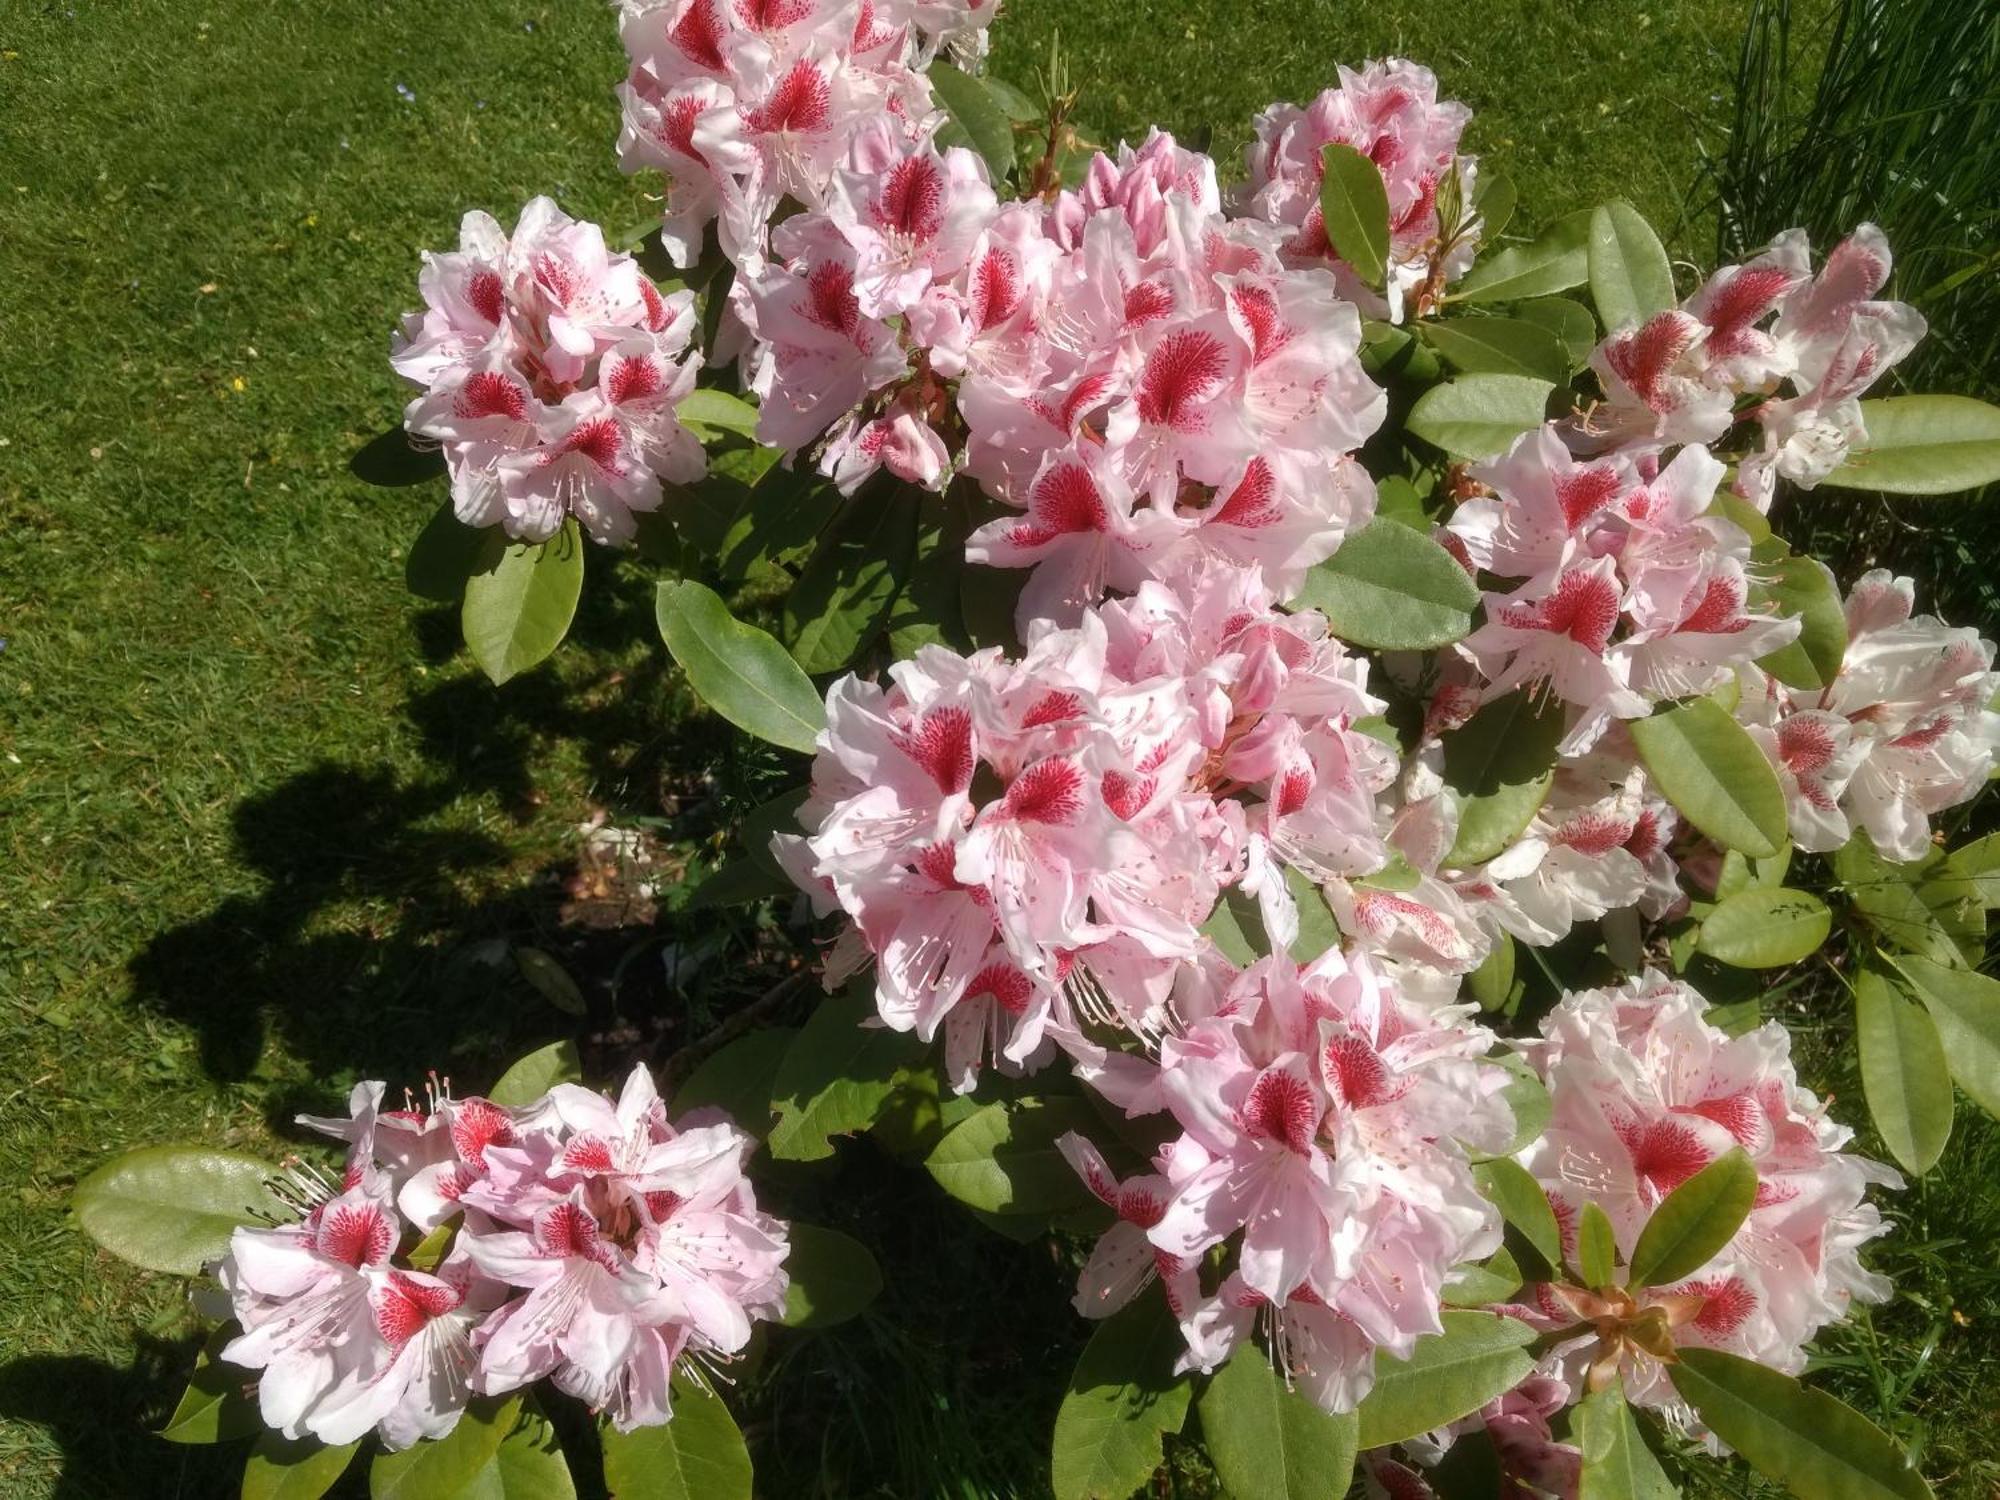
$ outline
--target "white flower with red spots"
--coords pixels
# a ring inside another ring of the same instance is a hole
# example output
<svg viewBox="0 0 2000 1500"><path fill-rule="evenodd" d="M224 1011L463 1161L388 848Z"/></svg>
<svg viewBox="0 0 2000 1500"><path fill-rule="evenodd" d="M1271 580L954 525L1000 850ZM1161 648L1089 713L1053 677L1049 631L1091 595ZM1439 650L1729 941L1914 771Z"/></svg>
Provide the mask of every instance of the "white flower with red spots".
<svg viewBox="0 0 2000 1500"><path fill-rule="evenodd" d="M1792 1373L1804 1365L1803 1346L1821 1327L1845 1317L1852 1300L1880 1301L1888 1285L1861 1266L1857 1249L1888 1228L1864 1193L1873 1184L1901 1186L1894 1171L1844 1150L1852 1133L1830 1120L1821 1101L1797 1084L1783 1027L1771 1022L1734 1039L1703 1019L1703 999L1686 985L1651 972L1621 987L1570 994L1542 1023L1542 1040L1522 1047L1551 1092L1550 1127L1519 1158L1545 1189L1571 1246L1583 1205L1593 1203L1610 1219L1621 1261L1631 1254L1646 1220L1668 1193L1730 1149L1746 1151L1759 1175L1754 1207L1731 1243L1686 1282L1645 1294L1671 1309L1675 1342L1721 1348ZM1677 1400L1660 1361L1628 1350L1621 1372L1627 1397L1647 1405L1673 1406ZM1597 1342L1594 1334L1557 1347L1553 1359L1575 1378ZM1539 1306L1554 1327L1578 1322L1575 1309L1543 1291Z"/></svg>
<svg viewBox="0 0 2000 1500"><path fill-rule="evenodd" d="M632 540L636 514L659 507L662 480L686 484L706 471L701 446L676 418L677 405L692 391L701 357L686 350L694 327L691 292L664 298L627 255L610 253L597 226L571 220L544 197L525 206L510 239L487 214L467 214L459 253L428 257L420 283L429 310L407 320L391 358L398 372L427 388L404 412L408 431L442 446L449 470L455 512L469 526L499 525L524 541L547 541L573 516L595 540L614 544Z"/></svg>
<svg viewBox="0 0 2000 1500"><path fill-rule="evenodd" d="M1468 269L1478 240L1475 231L1443 247L1437 205L1440 186L1456 172L1468 203L1475 178L1475 162L1457 154L1458 142L1472 112L1459 102L1439 100L1435 75L1413 62L1394 58L1367 64L1361 71L1339 68L1340 84L1321 93L1310 105L1274 104L1255 118L1255 139L1245 152L1248 175L1242 211L1286 231L1284 254L1296 263L1333 263L1341 277L1341 293L1372 311L1400 322L1406 300L1427 289L1430 294L1417 311L1430 312L1443 285ZM1325 229L1320 204L1324 146L1338 143L1362 153L1380 169L1388 199L1392 249L1385 300L1370 289L1336 256Z"/></svg>
<svg viewBox="0 0 2000 1500"><path fill-rule="evenodd" d="M1275 1359L1311 1398L1330 1411L1349 1411L1370 1389L1376 1349L1404 1356L1422 1334L1438 1331L1439 1293L1454 1264L1485 1255L1498 1243L1498 1218L1473 1183L1466 1149L1503 1150L1511 1131L1511 1113L1498 1096L1505 1074L1483 1061L1493 1037L1459 1011L1411 1001L1367 958L1346 959L1335 949L1304 970L1282 956L1262 960L1231 983L1213 1012L1160 1043L1160 1096L1186 1134L1168 1165L1170 1196L1145 1232L1152 1245L1183 1265L1227 1242L1236 1267L1217 1291L1181 1313L1189 1366L1212 1370L1263 1319Z"/></svg>
<svg viewBox="0 0 2000 1500"><path fill-rule="evenodd" d="M343 1191L332 1195L307 1175L292 1186L314 1204L300 1224L237 1231L216 1270L242 1331L228 1346L230 1362L258 1371L264 1421L287 1435L342 1445L374 1429L391 1449L450 1432L472 1392L501 1393L546 1377L628 1428L667 1420L671 1367L684 1356L722 1361L743 1351L753 1323L783 1310L785 1227L759 1211L742 1169L755 1141L707 1109L673 1125L643 1065L630 1074L617 1102L569 1084L518 1110L477 1098L456 1099L434 1082L430 1110L380 1111L381 1083L356 1086L347 1119L301 1118L350 1146ZM419 1240L432 1247L447 1247L412 1265Z"/></svg>

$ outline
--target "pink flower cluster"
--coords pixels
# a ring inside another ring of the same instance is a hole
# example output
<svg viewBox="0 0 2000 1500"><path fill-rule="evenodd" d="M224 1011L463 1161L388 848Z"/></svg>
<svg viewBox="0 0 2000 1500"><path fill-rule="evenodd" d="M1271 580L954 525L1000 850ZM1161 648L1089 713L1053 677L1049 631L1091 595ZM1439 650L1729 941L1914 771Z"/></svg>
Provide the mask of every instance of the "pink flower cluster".
<svg viewBox="0 0 2000 1500"><path fill-rule="evenodd" d="M2000 693L2000 674L1993 670L1995 646L1971 628L1952 628L1929 616L1913 616L1914 582L1877 569L1861 577L1847 598L1845 613L1849 639L1841 671L1824 691L1790 689L1754 668L1747 669L1738 714L1770 759L1787 794L1792 839L1800 849L1827 853L1845 845L1856 827L1864 829L1880 854L1897 861L1917 860L1930 849L1929 816L1970 799L1985 785L2000 747L2000 717L1991 707Z"/></svg>
<svg viewBox="0 0 2000 1500"><path fill-rule="evenodd" d="M662 481L689 483L707 469L702 447L675 416L678 404L692 389L702 358L687 348L695 322L692 292L664 297L628 255L610 253L598 226L572 220L545 197L525 206L510 237L483 211L464 215L459 251L426 256L419 284L427 310L406 317L390 358L396 371L426 391L405 409L408 431L441 444L448 463L455 512L469 526L501 525L514 538L547 541L572 517L598 542L625 542L635 534L634 514L659 507Z"/></svg>
<svg viewBox="0 0 2000 1500"><path fill-rule="evenodd" d="M1705 1001L1687 985L1650 972L1620 987L1570 994L1542 1023L1542 1040L1523 1046L1550 1091L1554 1111L1548 1129L1519 1156L1547 1193L1571 1253L1581 1208L1593 1202L1611 1221L1621 1262L1631 1255L1645 1221L1668 1193L1733 1147L1748 1153L1759 1174L1755 1206L1730 1244L1687 1282L1642 1295L1675 1309L1675 1343L1723 1349L1784 1371L1802 1369L1805 1343L1824 1325L1845 1318L1852 1300L1881 1301L1888 1284L1862 1267L1857 1251L1888 1228L1864 1195L1870 1185L1901 1186L1893 1170L1842 1150L1852 1137L1795 1078L1785 1028L1771 1022L1734 1039L1704 1020ZM1660 1361L1632 1352L1620 1370L1628 1399L1673 1409L1677 1402ZM1551 1363L1577 1385L1596 1338L1581 1336L1552 1350ZM1552 1328L1574 1326L1576 1313L1543 1287L1529 1318Z"/></svg>
<svg viewBox="0 0 2000 1500"><path fill-rule="evenodd" d="M1472 471L1493 494L1458 505L1445 526L1444 541L1470 567L1493 578L1523 581L1486 592L1484 624L1460 645L1485 681L1481 696L1489 700L1518 687L1545 688L1577 710L1565 749L1589 746L1610 719L1644 717L1656 701L1704 692L1730 677L1735 667L1776 650L1798 635L1799 621L1758 611L1752 599L1752 540L1740 527L1710 511L1725 468L1704 446L1687 445L1662 466L1654 449L1575 458L1554 423L1524 433L1507 455Z"/></svg>
<svg viewBox="0 0 2000 1500"><path fill-rule="evenodd" d="M851 676L835 684L802 822L811 832L778 837L779 854L821 905L854 918L829 978L874 958L882 1020L928 1039L944 1029L949 1076L969 1089L987 1050L1017 1069L1064 1046L1084 1058L1083 1015L1153 1035L1164 1028L1184 965L1212 962L1216 949L1200 930L1224 888L1248 870L1280 935L1299 925L1283 866L1320 878L1367 875L1388 860L1374 799L1394 778L1395 754L1354 724L1381 707L1366 693L1364 664L1327 635L1322 616L1274 611L1255 571L1208 564L1086 612L1072 629L1038 621L1018 662L993 649L968 658L931 646L892 668L887 688Z"/></svg>
<svg viewBox="0 0 2000 1500"><path fill-rule="evenodd" d="M1385 400L1359 366L1360 319L1327 270L1293 268L1279 255L1280 230L1259 220L1223 218L1212 162L1155 132L1141 148L1094 159L1080 188L1046 201L999 203L978 160L957 147L942 152L880 120L853 134L814 211L789 218L772 236L773 260L743 269L732 304L756 339L745 359L762 406L760 440L793 452L821 440L819 467L850 491L879 468L931 489L963 471L1018 514L980 528L966 549L975 562L1034 569L1020 616L1073 623L1082 607L1204 556L1257 567L1280 598L1373 512L1373 485L1349 456L1381 423Z"/></svg>
<svg viewBox="0 0 2000 1500"><path fill-rule="evenodd" d="M1339 86L1323 91L1308 107L1276 103L1255 117L1255 139L1245 152L1248 180L1241 195L1243 212L1289 231L1281 250L1290 264L1332 264L1343 296L1374 315L1400 322L1411 299L1419 315L1432 310L1444 285L1469 269L1477 247L1476 223L1446 244L1443 237L1457 226L1441 225L1438 208L1439 189L1456 174L1462 204L1470 204L1476 179L1476 161L1458 154L1458 143L1472 112L1463 104L1438 99L1437 80L1430 70L1401 58L1369 63L1357 72L1341 66ZM1324 148L1332 143L1349 147L1370 159L1380 169L1388 197L1391 257L1384 294L1369 288L1334 252L1320 210Z"/></svg>
<svg viewBox="0 0 2000 1500"><path fill-rule="evenodd" d="M1591 358L1607 400L1575 420L1574 431L1583 444L1651 447L1673 443L1712 444L1738 421L1745 398L1761 398L1746 414L1761 427L1761 448L1740 464L1734 489L1762 510L1768 509L1778 475L1810 490L1867 436L1857 398L1922 340L1927 324L1908 304L1876 299L1893 265L1882 231L1865 223L1832 251L1817 276L1812 275L1805 231L1788 230L1751 262L1722 269L1679 308L1659 313L1640 326L1613 330Z"/></svg>
<svg viewBox="0 0 2000 1500"><path fill-rule="evenodd" d="M1435 1008L1411 997L1378 965L1333 948L1305 969L1281 955L1261 960L1223 988L1213 1010L1159 1044L1157 1095L1184 1132L1164 1153L1166 1198L1145 1228L1188 1345L1182 1367L1214 1370L1260 1323L1286 1376L1316 1404L1333 1413L1354 1409L1372 1386L1376 1350L1406 1358L1419 1336L1441 1331L1440 1296L1454 1266L1490 1255L1499 1245L1500 1219L1472 1178L1467 1151L1505 1152L1514 1132L1513 1114L1500 1093L1509 1075L1485 1059L1494 1036L1468 1019L1472 1006ZM1204 1296L1192 1270L1217 1244L1234 1251L1227 1274ZM1087 1269L1080 1305L1094 1292Z"/></svg>
<svg viewBox="0 0 2000 1500"><path fill-rule="evenodd" d="M933 108L930 84L919 68L942 44L978 51L999 0L623 0L621 30L632 68L619 91L624 116L618 146L622 168L662 170L670 182L662 241L677 265L692 266L700 259L705 229L714 224L723 255L746 271L762 263L769 226L787 198L811 211L822 210L854 136L879 129L892 139L913 145L927 138L942 118Z"/></svg>
<svg viewBox="0 0 2000 1500"><path fill-rule="evenodd" d="M226 1362L259 1371L258 1399L265 1424L287 1435L342 1445L374 1429L390 1449L450 1432L471 1394L508 1392L545 1377L627 1429L669 1420L669 1379L677 1363L725 1361L744 1350L754 1321L781 1315L787 1289L785 1225L760 1212L742 1168L757 1143L711 1110L696 1110L674 1126L646 1068L635 1067L617 1100L565 1083L521 1109L439 1093L425 1110L381 1111L382 1083L356 1085L349 1118L301 1120L348 1143L347 1166L338 1192L301 1173L296 1186L311 1206L298 1224L236 1230L216 1271L242 1331L221 1353Z"/></svg>

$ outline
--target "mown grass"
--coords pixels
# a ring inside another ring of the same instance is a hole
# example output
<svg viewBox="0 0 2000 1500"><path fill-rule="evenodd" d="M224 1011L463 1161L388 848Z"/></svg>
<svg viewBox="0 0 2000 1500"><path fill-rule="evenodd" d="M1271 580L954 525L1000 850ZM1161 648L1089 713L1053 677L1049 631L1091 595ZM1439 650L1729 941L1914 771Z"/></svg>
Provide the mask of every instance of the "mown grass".
<svg viewBox="0 0 2000 1500"><path fill-rule="evenodd" d="M17 5L0 33L0 601L0 1246L0 1494L77 1496L229 1494L236 1456L169 1448L146 1434L179 1390L192 1323L179 1282L134 1274L87 1246L65 1217L76 1178L119 1148L183 1136L271 1152L293 1145L292 1113L331 1105L358 1075L414 1082L431 1066L473 1083L525 1047L580 1029L593 1061L675 1046L774 972L764 932L663 918L651 927L578 915L577 828L599 810L657 835L653 874L667 905L726 817L768 787L768 764L728 754L652 646L645 578L596 560L577 639L553 665L496 692L453 652L455 621L403 592L400 554L438 499L432 491L370 488L348 473L349 455L392 421L403 397L381 357L393 314L412 300L417 247L449 244L464 206L507 212L535 191L617 227L641 221L648 205L610 160L618 54L609 13L593 5L362 0L335 9L247 0ZM1445 4L1315 5L1019 0L1000 35L999 68L1026 80L1056 28L1106 137L1159 121L1227 147L1257 105L1319 88L1335 62L1397 49L1426 59L1481 112L1472 144L1504 163L1536 219L1621 191L1671 229L1698 133L1723 121L1735 20L1725 0L1640 7ZM811 1398L750 1413L769 1494L1038 1494L1053 1384L1077 1341L1054 1264L982 1236L863 1148L817 1196L818 1216L875 1238L899 1290L877 1318L789 1354ZM1937 1206L1919 1236L1970 1241L1933 1251L1923 1289L1940 1338L1905 1406L1989 1463L1993 1370L1961 1353L1996 1317L1989 1248L1996 1146L1970 1132L1945 1176L1909 1201ZM556 1013L513 975L507 944L546 946L591 979L585 1020ZM1916 1353L1883 1323L1885 1367L1907 1374Z"/></svg>

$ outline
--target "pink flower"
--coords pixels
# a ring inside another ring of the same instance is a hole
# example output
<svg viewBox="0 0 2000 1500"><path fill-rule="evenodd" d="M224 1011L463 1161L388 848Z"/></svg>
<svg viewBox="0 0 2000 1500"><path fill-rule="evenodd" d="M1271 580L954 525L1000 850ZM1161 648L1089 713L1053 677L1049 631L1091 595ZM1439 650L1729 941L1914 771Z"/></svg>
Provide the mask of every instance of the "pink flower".
<svg viewBox="0 0 2000 1500"><path fill-rule="evenodd" d="M1156 1248L1146 1236L1165 1211L1172 1187L1168 1174L1175 1168L1171 1159L1160 1162L1162 1172L1117 1179L1095 1146L1073 1131L1056 1142L1063 1155L1096 1197L1117 1214L1118 1222L1100 1237L1081 1275L1074 1303L1079 1313L1088 1318L1105 1318L1123 1307L1157 1276L1171 1311L1177 1318L1187 1315L1201 1288L1196 1264ZM1179 1152L1183 1160L1194 1150L1191 1145Z"/></svg>
<svg viewBox="0 0 2000 1500"><path fill-rule="evenodd" d="M1621 1258L1630 1254L1650 1213L1669 1192L1731 1148L1747 1151L1759 1174L1755 1205L1731 1244L1686 1283L1658 1290L1687 1308L1675 1340L1721 1348L1790 1372L1804 1366L1803 1345L1824 1325L1845 1317L1852 1299L1882 1300L1888 1284L1861 1267L1857 1248L1887 1228L1864 1194L1870 1184L1900 1186L1895 1172L1843 1150L1851 1133L1830 1121L1821 1102L1795 1082L1785 1030L1773 1022L1733 1039L1701 1018L1706 1003L1687 985L1649 973L1619 988L1571 994L1542 1022L1543 1041L1524 1048L1552 1093L1553 1115L1548 1131L1519 1157L1546 1189L1563 1223L1572 1225L1585 1202L1596 1204L1610 1219ZM1622 1371L1627 1398L1652 1406L1676 1404L1671 1386L1657 1360L1631 1355ZM1557 1348L1556 1358L1575 1376L1594 1335ZM1565 1326L1576 1317L1549 1303L1550 1316Z"/></svg>

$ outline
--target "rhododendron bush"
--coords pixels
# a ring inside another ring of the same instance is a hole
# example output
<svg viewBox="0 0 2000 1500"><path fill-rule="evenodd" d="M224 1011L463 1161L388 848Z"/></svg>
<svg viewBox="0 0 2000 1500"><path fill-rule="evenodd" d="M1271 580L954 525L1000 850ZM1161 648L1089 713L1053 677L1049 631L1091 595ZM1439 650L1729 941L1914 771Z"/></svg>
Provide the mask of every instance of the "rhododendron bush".
<svg viewBox="0 0 2000 1500"><path fill-rule="evenodd" d="M223 1327L187 1400L259 1431L245 1493L319 1494L368 1442L378 1495L570 1494L544 1401L573 1398L595 1413L615 1494L749 1496L749 1460L720 1393L766 1323L817 1326L859 1310L881 1281L863 1245L758 1208L758 1156L807 1164L940 1089L928 1174L989 1224L1070 1254L1090 1338L1051 1435L1058 1500L1129 1496L1185 1427L1232 1495L1663 1495L1690 1455L1736 1456L1806 1497L1929 1493L1884 1433L1799 1377L1816 1334L1891 1290L1869 1261L1903 1177L1932 1168L1951 1129L1952 1086L2000 1110L2000 984L1975 972L2000 886L2000 842L1946 845L2000 745L1993 643L1922 613L1921 583L1879 572L1841 581L1771 529L1779 493L1945 495L2000 479L2000 412L1961 397L1882 394L1925 322L1887 294L1894 258L1874 226L1819 247L1795 230L1705 279L1677 270L1633 208L1612 202L1516 235L1507 179L1460 150L1468 114L1416 63L1373 61L1259 117L1240 169L1153 134L1110 151L1083 144L1058 62L1031 95L980 73L995 0L624 0L621 164L664 180L661 222L620 238L536 198L511 219L468 213L457 246L428 253L391 361L414 388L403 422L450 492L409 557L413 587L459 605L471 655L501 682L557 649L602 546L654 570L663 643L710 710L795 757L796 790L745 820L745 845L694 901L781 900L827 991L770 1074L719 1051L686 1108L637 1067L614 1100L580 1084L573 1048L537 1052L482 1096L385 1109L380 1083L355 1089L340 1167L160 1147L108 1164L79 1194L85 1228L144 1266L206 1273ZM1883 1163L1800 1082L1767 999L1815 973L1845 997Z"/></svg>

